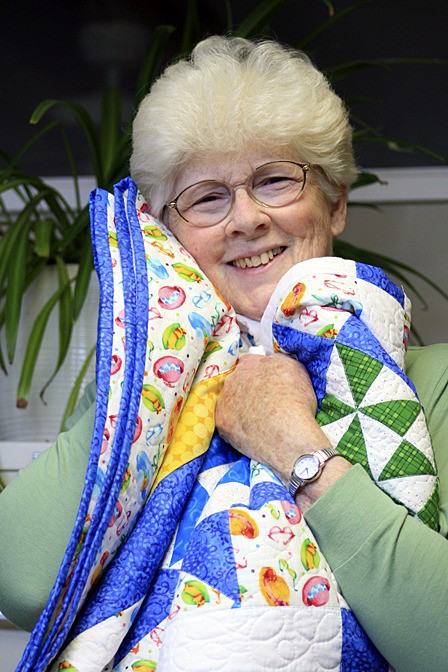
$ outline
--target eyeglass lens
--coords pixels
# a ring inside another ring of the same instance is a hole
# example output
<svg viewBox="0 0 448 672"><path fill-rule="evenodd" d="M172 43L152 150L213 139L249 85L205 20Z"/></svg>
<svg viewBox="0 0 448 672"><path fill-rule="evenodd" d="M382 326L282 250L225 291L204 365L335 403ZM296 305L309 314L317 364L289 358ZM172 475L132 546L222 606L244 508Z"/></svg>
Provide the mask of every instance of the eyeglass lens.
<svg viewBox="0 0 448 672"><path fill-rule="evenodd" d="M234 187L214 180L202 181L187 188L177 197L177 210L184 219L193 224L200 225L211 225L223 220L232 209L235 188L245 187L253 200L262 205L270 207L281 207L292 203L301 195L305 182L305 172L299 164L285 161L279 161L262 165L252 172L244 183Z"/></svg>

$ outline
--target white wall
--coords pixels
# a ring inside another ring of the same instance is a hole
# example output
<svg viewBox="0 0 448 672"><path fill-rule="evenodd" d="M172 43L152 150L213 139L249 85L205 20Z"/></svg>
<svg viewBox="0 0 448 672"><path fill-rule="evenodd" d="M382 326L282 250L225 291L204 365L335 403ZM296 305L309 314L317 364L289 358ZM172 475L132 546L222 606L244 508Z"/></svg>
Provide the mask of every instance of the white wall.
<svg viewBox="0 0 448 672"><path fill-rule="evenodd" d="M382 186L378 185L353 192L349 200L363 203L364 207L350 205L346 230L342 238L360 247L370 249L398 259L425 274L448 293L448 168L428 168L424 169L373 169L386 183ZM405 288L413 303L412 320L426 344L448 341L448 302L423 282L410 276L416 286L429 304L426 308L409 288ZM375 209L365 207L365 203L375 203Z"/></svg>
<svg viewBox="0 0 448 672"><path fill-rule="evenodd" d="M14 672L22 656L25 647L29 638L29 633L10 628L0 627L0 672Z"/></svg>

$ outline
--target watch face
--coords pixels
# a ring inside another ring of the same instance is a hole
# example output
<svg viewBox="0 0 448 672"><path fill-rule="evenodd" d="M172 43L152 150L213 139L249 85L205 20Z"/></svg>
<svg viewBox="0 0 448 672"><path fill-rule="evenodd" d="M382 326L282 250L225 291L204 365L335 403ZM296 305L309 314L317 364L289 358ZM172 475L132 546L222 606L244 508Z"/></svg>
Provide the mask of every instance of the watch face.
<svg viewBox="0 0 448 672"><path fill-rule="evenodd" d="M295 472L298 477L303 480L309 480L314 478L318 474L320 465L318 460L313 454L308 454L303 456L297 460L295 467Z"/></svg>

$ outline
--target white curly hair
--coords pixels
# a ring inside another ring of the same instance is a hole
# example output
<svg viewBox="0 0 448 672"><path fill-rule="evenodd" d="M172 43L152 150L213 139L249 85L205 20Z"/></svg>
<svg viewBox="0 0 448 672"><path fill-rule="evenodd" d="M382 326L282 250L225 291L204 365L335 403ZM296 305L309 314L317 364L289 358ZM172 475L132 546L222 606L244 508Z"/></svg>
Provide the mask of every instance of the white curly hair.
<svg viewBox="0 0 448 672"><path fill-rule="evenodd" d="M131 175L150 204L153 213L160 218L165 202L174 197L173 188L178 175L193 157L217 153L244 156L245 152L268 147L291 150L299 161L313 165L322 190L332 202L337 201L342 189L349 189L357 175L352 142L352 130L345 105L332 89L327 79L312 63L306 54L270 40L254 41L236 37L212 36L198 43L190 57L168 66L142 101L133 123L133 149L130 163Z"/></svg>

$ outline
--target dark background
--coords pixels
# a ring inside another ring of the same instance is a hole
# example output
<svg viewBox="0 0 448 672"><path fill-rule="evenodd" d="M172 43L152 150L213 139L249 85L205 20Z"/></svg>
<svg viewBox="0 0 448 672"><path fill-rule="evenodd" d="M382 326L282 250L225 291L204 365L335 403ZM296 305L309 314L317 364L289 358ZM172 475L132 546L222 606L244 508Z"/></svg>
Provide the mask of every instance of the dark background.
<svg viewBox="0 0 448 672"><path fill-rule="evenodd" d="M14 155L35 130L27 121L37 103L46 98L64 98L82 102L97 119L101 88L107 83L119 83L124 96L123 125L132 115L137 69L152 32L158 24L167 23L175 26L166 58L179 51L187 0L90 0L43 0L39 3L31 3L27 0L16 0L3 7L0 34L1 82L1 134L0 149ZM448 158L448 65L399 64L392 67L369 68L334 83L335 90L348 101L352 112L385 135L423 146ZM362 4L311 44L307 49L319 67L324 68L359 59L398 57L448 59L448 0L373 0ZM271 20L270 35L295 46L328 18L328 11L323 0L293 0ZM198 2L201 36L226 31L226 6L230 4L235 26L259 3L248 0L204 0ZM445 165L429 154L391 151L381 142L358 146L358 161L365 167ZM61 175L69 172L65 150L59 134L50 135L25 157L22 167L42 175ZM78 168L81 174L91 173L82 138L78 139L69 115L65 122L77 149ZM357 2L333 0L337 12L350 7Z"/></svg>

